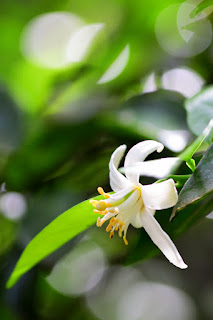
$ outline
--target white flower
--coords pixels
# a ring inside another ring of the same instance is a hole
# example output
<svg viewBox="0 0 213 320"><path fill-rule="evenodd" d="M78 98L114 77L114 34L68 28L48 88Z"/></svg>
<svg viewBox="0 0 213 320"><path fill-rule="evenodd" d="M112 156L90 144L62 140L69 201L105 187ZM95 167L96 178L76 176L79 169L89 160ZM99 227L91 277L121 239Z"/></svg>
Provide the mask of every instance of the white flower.
<svg viewBox="0 0 213 320"><path fill-rule="evenodd" d="M98 217L96 226L101 227L105 221L111 219L105 231L110 231L110 238L114 236L114 231L118 231L119 236L123 238L125 244L128 244L126 237L128 227L130 223L137 228L143 227L149 235L152 240L159 248L169 261L181 269L187 268L174 244L168 235L164 232L154 216L156 210L162 210L173 206L177 203L178 196L173 179L171 179L158 183L143 186L139 181L140 174L136 170L132 171L126 170L126 177L117 170L121 159L126 149L126 145L122 145L116 149L112 155L109 163L110 177L110 184L114 194L106 194L100 186L97 191L107 199L98 201L96 200L90 200L90 202L95 208L94 212L101 214L103 218ZM151 140L147 140L137 144L127 153L124 164L124 168L133 167L138 161L142 161L151 153L155 151L160 152L165 148L161 143Z"/></svg>

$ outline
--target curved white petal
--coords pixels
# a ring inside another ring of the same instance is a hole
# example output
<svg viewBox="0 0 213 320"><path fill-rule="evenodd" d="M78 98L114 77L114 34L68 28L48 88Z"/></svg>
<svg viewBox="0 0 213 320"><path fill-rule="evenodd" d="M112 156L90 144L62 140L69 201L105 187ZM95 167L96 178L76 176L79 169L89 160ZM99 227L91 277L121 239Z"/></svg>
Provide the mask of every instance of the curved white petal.
<svg viewBox="0 0 213 320"><path fill-rule="evenodd" d="M140 194L139 190L135 190L129 197L128 199L118 206L119 211L127 211L129 216L130 214L131 216L131 212L137 210L139 210L140 206L141 204L142 206L142 201L141 203L139 202Z"/></svg>
<svg viewBox="0 0 213 320"><path fill-rule="evenodd" d="M141 186L141 191L144 204L149 208L155 209L156 210L160 210L168 208L174 206L177 202L178 198L178 194L173 179L168 179L168 180L158 183L150 184L152 185Z"/></svg>
<svg viewBox="0 0 213 320"><path fill-rule="evenodd" d="M172 170L178 166L181 162L181 160L177 157L166 157L168 158L164 158L153 160L141 162L137 162L133 167L129 167L121 170L120 171L126 173L124 174L131 173L137 173L141 176L147 176L154 177L158 179L161 179L166 177L170 174Z"/></svg>
<svg viewBox="0 0 213 320"><path fill-rule="evenodd" d="M131 223L133 226L133 227L137 228L141 228L143 226L142 224L141 215L143 211L144 213L144 210L149 210L149 212L153 215L155 214L155 210L153 209L148 209L144 207L143 208L143 209L139 211L137 215L132 219Z"/></svg>
<svg viewBox="0 0 213 320"><path fill-rule="evenodd" d="M128 187L117 192L112 194L110 194L110 198L105 200L105 202L109 202L109 204L111 200L116 201L120 200L121 199L127 195L129 193L134 190L134 187L132 186L128 186Z"/></svg>
<svg viewBox="0 0 213 320"><path fill-rule="evenodd" d="M124 168L132 167L135 163L139 161L143 161L149 154L157 150L157 152L161 152L163 150L164 146L160 143L153 140L147 140L137 144L133 147L131 148L127 154L125 159ZM140 174L137 172L128 172L127 170L126 174L127 178L134 184L138 184L139 182L139 178Z"/></svg>
<svg viewBox="0 0 213 320"><path fill-rule="evenodd" d="M117 168L119 165L120 161L123 156L126 149L126 145L121 145L114 151L112 155L109 163L110 177L110 185L113 191L117 192L132 185L131 182L118 171Z"/></svg>
<svg viewBox="0 0 213 320"><path fill-rule="evenodd" d="M163 230L160 225L150 212L148 210L144 210L141 214L141 221L144 228L154 243L162 252L171 263L180 268L183 269L187 268L187 267L174 244L170 238Z"/></svg>

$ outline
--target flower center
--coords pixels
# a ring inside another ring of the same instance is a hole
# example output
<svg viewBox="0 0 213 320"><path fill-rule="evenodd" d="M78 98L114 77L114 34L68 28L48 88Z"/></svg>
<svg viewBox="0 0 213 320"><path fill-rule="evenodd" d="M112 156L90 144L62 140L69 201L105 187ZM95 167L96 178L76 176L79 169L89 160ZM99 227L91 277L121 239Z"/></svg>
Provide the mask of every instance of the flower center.
<svg viewBox="0 0 213 320"><path fill-rule="evenodd" d="M128 244L126 237L127 230L129 225L138 212L143 203L141 195L141 190L140 186L133 186L130 190L128 188L126 192L120 192L111 195L104 192L103 188L99 187L97 191L107 199L103 200L90 200L90 204L91 203L95 209L93 210L94 212L104 216L103 218L98 217L97 222L97 226L100 227L108 220L110 220L108 225L106 229L107 232L110 232L110 238L112 238L114 234L114 231L118 231L119 238L123 236L123 240L126 245Z"/></svg>

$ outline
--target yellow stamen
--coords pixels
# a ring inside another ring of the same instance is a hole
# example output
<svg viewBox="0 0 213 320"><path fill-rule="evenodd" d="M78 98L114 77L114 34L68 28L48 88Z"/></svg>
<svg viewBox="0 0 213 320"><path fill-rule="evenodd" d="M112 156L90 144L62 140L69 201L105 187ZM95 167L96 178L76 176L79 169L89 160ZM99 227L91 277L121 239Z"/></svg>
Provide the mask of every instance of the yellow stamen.
<svg viewBox="0 0 213 320"><path fill-rule="evenodd" d="M104 192L103 188L102 187L98 187L97 190L99 194L104 196L106 198L110 198L110 194Z"/></svg>
<svg viewBox="0 0 213 320"><path fill-rule="evenodd" d="M106 229L107 233L108 232L112 230L112 226L109 222L109 224Z"/></svg>
<svg viewBox="0 0 213 320"><path fill-rule="evenodd" d="M89 201L90 205L91 203L95 208L98 202L97 200L92 199L90 200Z"/></svg>
<svg viewBox="0 0 213 320"><path fill-rule="evenodd" d="M94 209L93 212L96 213L103 215L105 215L107 212L107 210L102 211Z"/></svg>
<svg viewBox="0 0 213 320"><path fill-rule="evenodd" d="M100 227L101 221L100 217L99 216L96 223L97 227Z"/></svg>
<svg viewBox="0 0 213 320"><path fill-rule="evenodd" d="M128 246L128 242L125 236L123 236L123 240L126 246L127 244Z"/></svg>
<svg viewBox="0 0 213 320"><path fill-rule="evenodd" d="M112 230L110 233L110 238L113 238L114 234L114 232Z"/></svg>
<svg viewBox="0 0 213 320"><path fill-rule="evenodd" d="M101 219L100 220L100 227L103 225L106 220L103 218Z"/></svg>

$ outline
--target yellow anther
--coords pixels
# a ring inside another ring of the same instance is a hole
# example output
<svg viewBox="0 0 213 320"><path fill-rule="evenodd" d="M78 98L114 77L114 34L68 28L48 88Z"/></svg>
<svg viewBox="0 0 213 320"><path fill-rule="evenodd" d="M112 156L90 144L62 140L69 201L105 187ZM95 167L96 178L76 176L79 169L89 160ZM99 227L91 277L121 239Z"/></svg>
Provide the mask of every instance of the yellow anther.
<svg viewBox="0 0 213 320"><path fill-rule="evenodd" d="M106 198L110 198L110 194L106 193L104 193L104 197Z"/></svg>
<svg viewBox="0 0 213 320"><path fill-rule="evenodd" d="M113 226L120 221L118 219L114 219L116 220L112 220L114 221L110 223L113 225Z"/></svg>
<svg viewBox="0 0 213 320"><path fill-rule="evenodd" d="M98 187L97 190L99 194L104 196L106 198L110 198L110 195L107 193L105 193L102 187Z"/></svg>
<svg viewBox="0 0 213 320"><path fill-rule="evenodd" d="M122 230L120 229L118 233L119 237L122 237Z"/></svg>
<svg viewBox="0 0 213 320"><path fill-rule="evenodd" d="M106 229L107 233L108 232L112 230L112 226L109 222L109 224Z"/></svg>
<svg viewBox="0 0 213 320"><path fill-rule="evenodd" d="M120 229L123 228L124 224L124 222L122 221L119 222L119 227Z"/></svg>
<svg viewBox="0 0 213 320"><path fill-rule="evenodd" d="M102 187L98 187L97 190L100 195L103 195L104 193L104 191Z"/></svg>
<svg viewBox="0 0 213 320"><path fill-rule="evenodd" d="M116 211L114 209L110 209L108 210L110 213L114 213Z"/></svg>
<svg viewBox="0 0 213 320"><path fill-rule="evenodd" d="M128 246L128 242L125 236L123 236L123 240L126 246L127 244Z"/></svg>
<svg viewBox="0 0 213 320"><path fill-rule="evenodd" d="M97 227L100 227L101 221L100 217L99 216L96 223Z"/></svg>
<svg viewBox="0 0 213 320"><path fill-rule="evenodd" d="M102 211L94 209L93 212L96 213L103 215L104 215L108 212L106 210Z"/></svg>
<svg viewBox="0 0 213 320"><path fill-rule="evenodd" d="M95 208L98 202L97 200L92 199L88 202L91 204L92 204Z"/></svg>
<svg viewBox="0 0 213 320"><path fill-rule="evenodd" d="M110 233L110 237L111 239L114 235L114 232L112 230Z"/></svg>
<svg viewBox="0 0 213 320"><path fill-rule="evenodd" d="M106 220L103 218L101 219L100 220L100 227L103 225Z"/></svg>

